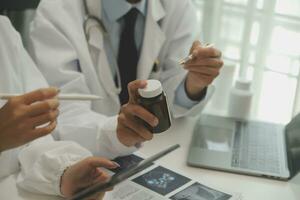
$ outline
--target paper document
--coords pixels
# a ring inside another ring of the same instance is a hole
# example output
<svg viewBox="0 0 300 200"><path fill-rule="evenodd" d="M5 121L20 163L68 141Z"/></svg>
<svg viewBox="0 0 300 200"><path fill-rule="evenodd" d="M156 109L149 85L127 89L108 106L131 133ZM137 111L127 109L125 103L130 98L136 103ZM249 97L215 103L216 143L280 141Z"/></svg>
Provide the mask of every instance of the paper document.
<svg viewBox="0 0 300 200"><path fill-rule="evenodd" d="M240 194L232 192L218 190L193 180L190 178L176 172L154 163L153 165L145 170L134 176L130 179L116 186L112 192L108 192L105 196L104 200L240 200L242 199ZM144 159L136 155L131 155L121 158L117 158L115 161L121 165L121 169L113 170L115 171L111 173L116 173L121 170L128 168Z"/></svg>

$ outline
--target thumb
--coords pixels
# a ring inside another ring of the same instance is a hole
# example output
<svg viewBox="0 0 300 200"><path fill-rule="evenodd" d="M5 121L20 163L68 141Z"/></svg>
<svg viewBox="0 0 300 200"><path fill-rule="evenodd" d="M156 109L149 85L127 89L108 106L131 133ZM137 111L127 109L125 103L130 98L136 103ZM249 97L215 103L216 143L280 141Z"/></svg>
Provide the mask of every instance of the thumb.
<svg viewBox="0 0 300 200"><path fill-rule="evenodd" d="M90 157L92 158L88 158L89 165L93 168L103 167L109 169L114 169L120 167L117 163L104 158L96 157Z"/></svg>
<svg viewBox="0 0 300 200"><path fill-rule="evenodd" d="M133 81L128 84L129 101L129 103L136 103L136 101L138 97L138 89L141 89L146 87L147 83L147 81L145 80L135 80L137 81Z"/></svg>
<svg viewBox="0 0 300 200"><path fill-rule="evenodd" d="M202 45L200 41L198 40L196 41L194 41L190 50L190 54L191 54L195 53L193 51L199 47L203 46Z"/></svg>

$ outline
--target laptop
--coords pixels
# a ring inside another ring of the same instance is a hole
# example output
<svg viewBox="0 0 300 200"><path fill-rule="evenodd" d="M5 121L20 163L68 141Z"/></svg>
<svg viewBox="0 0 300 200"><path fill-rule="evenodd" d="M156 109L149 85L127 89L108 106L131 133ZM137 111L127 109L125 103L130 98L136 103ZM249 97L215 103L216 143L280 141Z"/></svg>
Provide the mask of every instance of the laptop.
<svg viewBox="0 0 300 200"><path fill-rule="evenodd" d="M259 176L283 180L288 180L298 173L300 166L300 113L287 125L276 124L256 121L239 121L232 118L209 115L204 115L200 117L194 129L194 133L190 147L187 161L188 165L193 166L245 174Z"/></svg>

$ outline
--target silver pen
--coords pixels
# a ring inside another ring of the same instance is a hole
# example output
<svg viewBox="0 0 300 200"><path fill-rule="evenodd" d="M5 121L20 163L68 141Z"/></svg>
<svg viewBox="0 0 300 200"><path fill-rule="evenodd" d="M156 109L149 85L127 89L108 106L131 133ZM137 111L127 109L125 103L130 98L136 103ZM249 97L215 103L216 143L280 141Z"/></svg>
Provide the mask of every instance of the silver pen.
<svg viewBox="0 0 300 200"><path fill-rule="evenodd" d="M187 62L193 59L193 54L192 54L188 55L188 56L184 58L179 61L179 64L182 65L186 64ZM203 47L206 48L214 47L214 44L207 44Z"/></svg>
<svg viewBox="0 0 300 200"><path fill-rule="evenodd" d="M55 98L58 98L60 100L70 100L87 101L99 100L103 99L102 97L94 95L82 94L60 94ZM4 100L8 100L10 98L17 96L24 95L22 94L16 94L0 93L0 99Z"/></svg>

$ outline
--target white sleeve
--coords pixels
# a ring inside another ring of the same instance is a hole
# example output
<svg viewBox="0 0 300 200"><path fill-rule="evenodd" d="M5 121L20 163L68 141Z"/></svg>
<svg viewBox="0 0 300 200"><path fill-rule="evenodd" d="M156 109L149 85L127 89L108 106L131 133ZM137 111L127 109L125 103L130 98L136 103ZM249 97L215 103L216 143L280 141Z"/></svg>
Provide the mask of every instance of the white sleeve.
<svg viewBox="0 0 300 200"><path fill-rule="evenodd" d="M91 152L72 142L55 142L52 137L49 135L38 139L22 147L13 149L3 153L0 159L0 161L11 169L4 170L4 174L9 175L5 172L17 172L20 165L21 171L19 174L17 182L19 186L29 191L43 194L60 195L60 178L64 170L69 166L83 159L91 156ZM7 84L11 83L11 90L20 90L20 92L27 92L42 87L47 87L47 83L32 61L22 45L22 43L19 35L7 21L6 25L8 26L3 28L8 31L10 36L7 40L7 44L11 45L14 50L13 54L7 54L3 57L11 61L7 66L3 66L3 73L9 77L9 81ZM7 67L10 71L4 71Z"/></svg>
<svg viewBox="0 0 300 200"><path fill-rule="evenodd" d="M37 193L53 195L60 195L60 178L64 170L69 166L87 157L93 156L90 152L77 144L70 142L55 142L52 137L49 135L34 141L22 148L18 156L21 169L17 182L19 186L29 191ZM43 87L47 87L48 85L42 74L40 72L36 67L32 60L22 45L21 39L17 33L16 42L19 66L15 66L20 73L20 79L24 92L28 92Z"/></svg>
<svg viewBox="0 0 300 200"><path fill-rule="evenodd" d="M104 157L110 158L114 158L118 156L123 156L128 155L138 150L137 149L136 147L126 147L125 145L121 144L115 133L116 131L115 127L117 126L117 116L113 117L109 117L104 126L102 126L101 130L101 134L99 134L97 140L99 144L97 145L101 146L102 152L107 152L107 154L103 154Z"/></svg>
<svg viewBox="0 0 300 200"><path fill-rule="evenodd" d="M31 27L31 54L39 67L43 73L48 75L47 80L51 86L56 86L60 88L62 92L70 92L75 93L90 94L91 92L88 86L86 79L78 68L78 60L79 56L72 43L65 33L62 27L56 27L62 23L57 23L53 18L54 10L62 8L53 8L55 1L42 1L38 9L34 20ZM109 158L114 158L118 156L131 153L137 149L125 147L117 138L116 131L117 128L116 119L112 120L107 116L94 112L90 102L77 102L62 102L60 108L61 112L59 118L59 123L54 135L54 139L63 140L74 141L80 144L89 150L95 155L101 156ZM109 147L110 144L114 146Z"/></svg>
<svg viewBox="0 0 300 200"><path fill-rule="evenodd" d="M34 141L30 144L22 149L18 156L21 168L21 171L18 176L17 181L18 186L28 191L36 193L52 195L61 195L60 190L60 179L64 171L67 167L72 165L88 157L92 156L91 153L77 144L72 142L54 141L51 136L47 136Z"/></svg>
<svg viewBox="0 0 300 200"><path fill-rule="evenodd" d="M180 86L181 82L185 79L186 75L186 71L178 64L178 60L182 59L184 57L188 54L193 42L198 39L197 35L199 32L199 26L195 26L195 19L197 19L196 12L195 8L191 0L186 1L176 1L180 6L177 5L172 15L172 20L177 23L169 38L166 46L163 52L167 52L161 60L163 60L162 66L163 66L162 82L167 94L171 109L173 117L176 118L187 116L193 116L199 114L207 103L211 96L214 90L214 86L209 86L207 92L206 97L200 102L189 109L183 107L176 104L175 99L176 90Z"/></svg>
<svg viewBox="0 0 300 200"><path fill-rule="evenodd" d="M109 117L104 117L98 113L94 112L87 108L85 109L77 107L76 109L76 104L62 104L60 108L61 109L61 113L59 117L59 123L57 128L55 132L55 138L60 140L67 141L74 141L78 143L87 149L91 151L94 155L104 157L111 159L115 158L119 156L128 155L132 153L138 149L134 147L127 147L121 143L117 137L116 131L117 127L117 116Z"/></svg>

